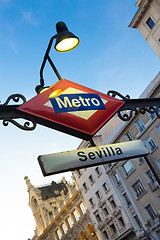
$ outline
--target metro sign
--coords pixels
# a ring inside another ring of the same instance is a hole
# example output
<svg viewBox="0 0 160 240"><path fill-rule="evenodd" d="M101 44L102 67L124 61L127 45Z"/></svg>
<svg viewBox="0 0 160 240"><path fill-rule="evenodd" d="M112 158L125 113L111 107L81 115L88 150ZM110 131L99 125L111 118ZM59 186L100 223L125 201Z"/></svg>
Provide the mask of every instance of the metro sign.
<svg viewBox="0 0 160 240"><path fill-rule="evenodd" d="M62 79L44 92L36 96L30 100L19 107L18 110L28 113L37 117L37 118L45 119L48 123L49 127L83 139L88 140L110 119L125 102L94 90L75 83L68 80Z"/></svg>

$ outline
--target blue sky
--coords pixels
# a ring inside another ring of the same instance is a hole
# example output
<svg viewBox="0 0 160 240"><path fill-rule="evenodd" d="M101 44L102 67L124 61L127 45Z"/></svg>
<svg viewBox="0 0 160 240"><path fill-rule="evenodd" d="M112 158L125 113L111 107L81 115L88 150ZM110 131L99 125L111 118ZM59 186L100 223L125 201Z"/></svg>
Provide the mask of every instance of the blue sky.
<svg viewBox="0 0 160 240"><path fill-rule="evenodd" d="M133 98L137 98L159 71L159 59L142 36L137 30L127 27L137 10L135 6L136 1L118 0L107 1L103 0L96 1L82 0L28 0L24 1L16 0L0 0L0 70L1 82L0 100L3 104L10 94L17 93L23 94L28 100L35 95L35 86L39 84L39 71L50 37L56 33L55 26L58 21L64 21L72 32L80 38L80 45L71 52L63 53L57 53L53 47L51 50L50 55L62 77L105 93L109 90L116 90L125 95L128 94ZM37 161L37 155L75 149L79 146L80 140L53 130L38 126L34 132L26 132L19 129L10 124L7 128L0 124L1 137L0 141L1 147L1 172L0 177L2 195L0 204L1 212L1 235L3 239L25 240L31 236L35 227L34 220L30 209L28 205L28 196L24 179L24 175L28 175L33 185L39 185L45 183L49 183L53 180L59 180L62 175L58 176L43 177ZM46 85L51 85L57 82L57 78L47 63L44 73L45 81Z"/></svg>

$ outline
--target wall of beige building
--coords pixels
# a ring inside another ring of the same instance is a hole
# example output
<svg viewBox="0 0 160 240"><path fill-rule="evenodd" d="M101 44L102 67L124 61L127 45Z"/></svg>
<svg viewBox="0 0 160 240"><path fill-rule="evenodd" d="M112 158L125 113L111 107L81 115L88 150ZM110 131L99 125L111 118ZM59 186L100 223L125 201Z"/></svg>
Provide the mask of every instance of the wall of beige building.
<svg viewBox="0 0 160 240"><path fill-rule="evenodd" d="M148 166L143 158L139 158L128 161L116 163L106 167L109 177L116 188L119 195L127 211L129 216L134 219L138 226L139 224L139 237L145 238L145 231L150 232L155 239L160 239L160 190L157 182L152 172ZM112 139L112 141L110 137L110 142L115 143L113 142L129 141L135 139L142 139L148 148L150 153L148 157L158 177L160 177L160 133L159 129L160 125L160 120L155 115L148 113L143 114L140 114L132 118L130 122L125 124L121 129ZM153 81L152 81L142 94L141 97L160 97L160 74L159 72ZM136 214L137 216L135 220Z"/></svg>
<svg viewBox="0 0 160 240"><path fill-rule="evenodd" d="M136 6L138 9L129 26L130 27L138 29L145 39L146 40L157 55L160 59L160 0L139 0L141 1L137 1Z"/></svg>

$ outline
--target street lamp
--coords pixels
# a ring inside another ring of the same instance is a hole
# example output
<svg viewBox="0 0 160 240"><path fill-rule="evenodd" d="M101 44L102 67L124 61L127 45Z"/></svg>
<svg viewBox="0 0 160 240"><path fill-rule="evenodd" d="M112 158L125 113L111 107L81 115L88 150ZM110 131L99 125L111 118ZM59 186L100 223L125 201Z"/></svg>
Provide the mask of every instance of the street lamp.
<svg viewBox="0 0 160 240"><path fill-rule="evenodd" d="M4 104L0 104L0 120L3 120L3 125L8 126L9 122L13 124L21 129L26 130L34 130L37 124L39 124L62 132L81 138L85 140L90 140L94 144L92 140L92 135L81 132L75 127L70 129L70 127L62 125L53 118L52 120L44 117L43 114L41 116L33 114L30 112L21 111L20 107L26 103L26 102L26 98L21 94L13 94L7 98ZM40 70L40 84L35 87L37 95L43 91L48 88L44 82L43 71L47 60L57 76L58 80L62 79L57 69L54 64L49 55L53 42L55 39L55 44L54 48L59 52L66 52L71 50L78 46L80 40L74 34L70 32L64 22L57 22L56 27L57 33L51 37L46 51L43 60ZM146 112L153 114L155 113L158 118L160 118L160 98L130 99L128 95L124 96L116 91L111 90L106 93L112 97L118 97L125 102L116 112L119 118L124 121L129 121L135 115L139 113L143 114ZM17 122L17 119L23 119L25 120L24 124ZM57 89L58 92L55 91L49 95L60 93L61 89ZM11 105L11 101L17 104ZM40 95L33 97L37 99ZM27 101L30 102L32 100ZM79 104L78 102L75 104Z"/></svg>
<svg viewBox="0 0 160 240"><path fill-rule="evenodd" d="M49 53L52 46L53 41L55 38L56 42L54 48L59 52L67 52L77 47L79 43L79 38L72 33L73 32L68 31L68 29L65 23L63 22L58 22L56 25L57 34L51 37L41 66L40 73L40 85L37 85L35 89L36 93L38 94L47 89L48 89L48 86L45 87L44 85L43 70L45 66L47 59L55 73L59 80L61 80L62 79L60 75L53 62L49 56Z"/></svg>

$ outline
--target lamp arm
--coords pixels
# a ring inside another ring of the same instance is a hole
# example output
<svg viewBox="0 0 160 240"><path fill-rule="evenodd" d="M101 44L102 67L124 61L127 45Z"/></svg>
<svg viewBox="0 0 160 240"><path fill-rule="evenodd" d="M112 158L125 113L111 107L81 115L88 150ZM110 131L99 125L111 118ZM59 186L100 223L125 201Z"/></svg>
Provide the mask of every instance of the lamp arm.
<svg viewBox="0 0 160 240"><path fill-rule="evenodd" d="M49 56L48 54L48 60L50 64L56 75L59 80L63 79L62 78L59 73L53 62Z"/></svg>
<svg viewBox="0 0 160 240"><path fill-rule="evenodd" d="M36 93L38 89L44 86L44 84L43 71L47 60L48 60L52 68L59 80L61 80L62 79L58 71L53 62L49 56L49 53L52 46L53 40L56 39L57 35L54 35L50 40L46 51L44 57L40 70L40 85L36 86Z"/></svg>

